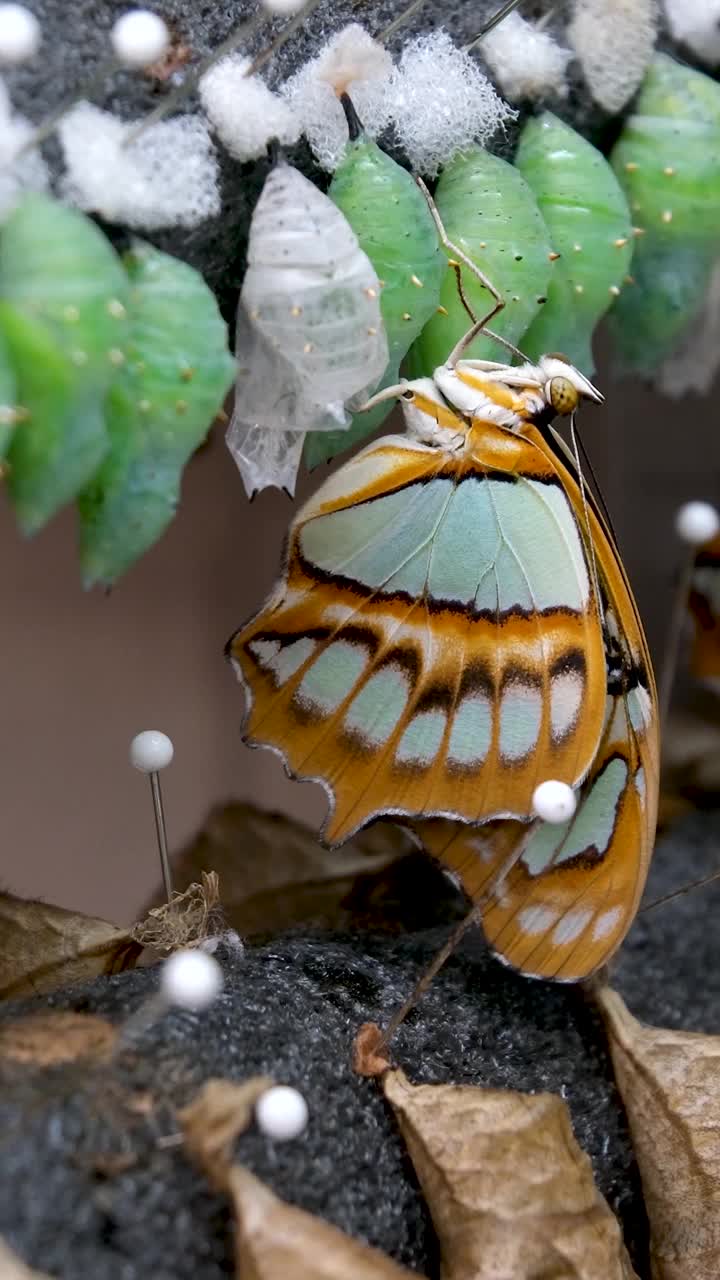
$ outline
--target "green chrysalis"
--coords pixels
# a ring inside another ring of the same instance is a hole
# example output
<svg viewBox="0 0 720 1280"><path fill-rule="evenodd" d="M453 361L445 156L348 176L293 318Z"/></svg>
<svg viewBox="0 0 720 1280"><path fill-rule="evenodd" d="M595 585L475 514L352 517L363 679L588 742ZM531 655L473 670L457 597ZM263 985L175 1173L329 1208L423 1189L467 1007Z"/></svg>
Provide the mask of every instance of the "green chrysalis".
<svg viewBox="0 0 720 1280"><path fill-rule="evenodd" d="M16 381L7 345L0 329L0 465L7 452L16 426L22 421L22 414L18 411Z"/></svg>
<svg viewBox="0 0 720 1280"><path fill-rule="evenodd" d="M521 340L522 349L532 360L549 351L561 351L588 377L593 372L591 338L596 325L619 295L629 269L633 248L633 231L627 201L617 179L604 156L574 130L547 111L537 119L529 119L522 133L515 163L535 195L555 251L560 254L547 290L547 301Z"/></svg>
<svg viewBox="0 0 720 1280"><path fill-rule="evenodd" d="M124 342L126 277L120 260L103 234L90 219L44 195L29 195L15 208L0 233L0 330L5 338L17 381L17 396L25 417L14 429L8 453L9 467L8 485L19 524L25 533L34 533L73 497L95 471L110 444L101 407Z"/></svg>
<svg viewBox="0 0 720 1280"><path fill-rule="evenodd" d="M205 434L234 378L235 364L227 348L227 332L214 297L197 271L184 263L143 244L127 256L126 264L131 286L128 298L129 331L125 361L110 389L106 403L106 417L112 448L79 498L81 564L85 586L111 583L160 537L172 519L178 500L182 468Z"/></svg>
<svg viewBox="0 0 720 1280"><path fill-rule="evenodd" d="M493 330L517 345L544 303L552 273L551 246L547 230L533 194L518 169L476 145L455 158L440 176L434 199L449 238L479 266L503 296L506 305L493 321ZM440 300L447 314L437 313L430 320L410 352L412 376L430 375L446 358L468 327L468 317L459 296L455 271L447 267ZM479 318L491 309L492 296L466 267L461 273L464 292ZM471 358L507 359L507 351L483 336L472 343L466 354Z"/></svg>
<svg viewBox="0 0 720 1280"><path fill-rule="evenodd" d="M701 304L712 266L720 253L720 86L707 76L679 64L667 55L657 54L651 64L632 113L609 159L629 199L632 217L642 231L635 250L632 273L636 284L624 291L608 320L622 367L650 374L671 352Z"/></svg>
<svg viewBox="0 0 720 1280"><path fill-rule="evenodd" d="M426 200L409 173L364 135L351 106L345 103L351 137L327 193L346 217L381 280L380 308L388 340L389 359L387 368L376 389L397 383L401 360L438 306L445 262ZM305 460L310 467L329 459L370 435L394 407L392 400L355 417L347 430L309 433L305 445Z"/></svg>

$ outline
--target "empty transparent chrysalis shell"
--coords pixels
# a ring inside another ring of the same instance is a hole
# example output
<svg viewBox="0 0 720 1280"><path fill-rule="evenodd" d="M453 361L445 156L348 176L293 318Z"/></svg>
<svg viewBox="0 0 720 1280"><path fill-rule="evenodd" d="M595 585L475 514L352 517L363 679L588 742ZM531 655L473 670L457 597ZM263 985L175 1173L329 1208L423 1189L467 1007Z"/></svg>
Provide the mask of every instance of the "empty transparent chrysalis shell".
<svg viewBox="0 0 720 1280"><path fill-rule="evenodd" d="M625 287L634 243L629 205L615 175L604 156L575 130L547 111L538 118L529 119L522 132L515 163L535 195L549 232L554 251L560 255L554 266L546 302L522 339L522 349L533 360L548 351L561 351L588 376L594 371L591 344L594 328Z"/></svg>
<svg viewBox="0 0 720 1280"><path fill-rule="evenodd" d="M609 158L629 201L633 221L642 232L636 246L631 269L635 284L623 292L608 319L619 363L626 368L649 374L673 351L702 302L720 247L720 86L708 76L684 66L665 54L657 54L651 63L635 105Z"/></svg>
<svg viewBox="0 0 720 1280"><path fill-rule="evenodd" d="M295 370L303 388L316 404L331 402L346 403L376 385L388 362L387 344L380 312L378 278L348 222L332 201L297 170L281 160L270 173L253 215L248 246L248 267L240 294L251 323Z"/></svg>
<svg viewBox="0 0 720 1280"><path fill-rule="evenodd" d="M433 197L449 239L472 259L495 285L505 301L504 309L493 319L492 328L516 346L544 304L553 267L549 234L534 195L517 168L476 145L456 157L442 173ZM459 295L455 271L448 265L441 292L442 309L431 318L410 352L410 376L430 375L442 363L468 328L468 316ZM463 289L478 318L489 312L494 300L478 279L467 270L462 271ZM487 337L478 337L464 353L472 358L506 359L506 351Z"/></svg>

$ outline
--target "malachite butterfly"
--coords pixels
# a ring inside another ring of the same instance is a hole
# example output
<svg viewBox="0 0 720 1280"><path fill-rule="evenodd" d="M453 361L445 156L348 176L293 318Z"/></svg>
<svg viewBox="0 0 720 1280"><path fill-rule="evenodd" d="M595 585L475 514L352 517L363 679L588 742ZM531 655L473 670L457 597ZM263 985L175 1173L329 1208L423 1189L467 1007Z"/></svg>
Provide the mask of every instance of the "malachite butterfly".
<svg viewBox="0 0 720 1280"><path fill-rule="evenodd" d="M591 343L594 328L626 286L633 250L634 238L629 206L617 179L603 155L572 128L547 111L525 124L514 162L536 197L555 251L559 253L547 291L547 301L522 338L523 351L534 360L547 350L562 350L572 363L588 375L594 370Z"/></svg>
<svg viewBox="0 0 720 1280"><path fill-rule="evenodd" d="M504 299L505 306L493 321L493 330L516 345L546 302L556 256L535 196L517 168L475 145L455 158L441 174L433 198L449 240L472 260L480 263ZM412 376L431 375L466 332L468 316L459 293L456 270L447 265L441 293L441 308L430 320L411 349L408 364ZM477 277L469 277L462 282L469 305L479 315L489 312L493 297ZM497 359L502 350L491 338L479 334L469 349L470 356ZM449 259L454 259L453 250L447 250Z"/></svg>
<svg viewBox="0 0 720 1280"><path fill-rule="evenodd" d="M557 412L571 413L580 400L601 398L584 376L560 356L514 366L454 354L435 374L397 387L407 432L374 441L326 481L298 513L289 531L280 579L262 609L230 640L227 651L247 694L245 741L278 753L292 777L320 782L330 801L323 839L335 846L378 817L396 817L456 876L480 910L487 939L500 958L529 975L575 982L600 967L620 944L635 914L647 873L655 827L658 781L658 719L654 679L638 614L612 537L550 422ZM550 777L574 787L579 802L574 818L562 827L533 819L532 797L538 783Z"/></svg>
<svg viewBox="0 0 720 1280"><path fill-rule="evenodd" d="M45 195L26 196L15 208L0 231L0 331L14 376L19 420L12 429L7 445L7 483L20 527L28 534L36 532L89 481L111 445L102 406L125 340L127 279L121 261L105 237L90 219Z"/></svg>
<svg viewBox="0 0 720 1280"><path fill-rule="evenodd" d="M608 319L621 367L649 374L673 351L702 302L712 268L720 253L720 86L708 76L683 66L665 54L655 55L633 109L612 152L610 161L627 195L633 219L642 233L636 245L632 269L635 284L623 292Z"/></svg>
<svg viewBox="0 0 720 1280"><path fill-rule="evenodd" d="M80 522L80 559L85 585L111 584L159 538L173 518L179 498L182 469L206 433L232 382L235 366L227 347L227 334L214 297L199 273L184 263L149 246L139 244L124 259L130 286L126 300L128 321L123 360L108 391L104 412L111 447L77 500Z"/></svg>
<svg viewBox="0 0 720 1280"><path fill-rule="evenodd" d="M236 344L238 371L234 417L228 435L228 445L237 461L249 494L267 485L278 484L293 492L304 432L328 430L349 422L346 404L363 402L388 365L388 348L380 311L380 287L376 272L341 210L296 169L280 159L270 172L252 217L248 247L248 264L240 296Z"/></svg>
<svg viewBox="0 0 720 1280"><path fill-rule="evenodd" d="M388 364L380 383L381 388L396 383L402 358L438 306L446 262L426 200L411 175L365 135L348 97L343 96L351 136L327 194L344 214L377 273L381 287L380 308L388 342ZM327 460L363 440L377 428L393 407L391 401L381 401L371 410L355 415L348 429L310 434L305 443L305 458L310 467Z"/></svg>
<svg viewBox="0 0 720 1280"><path fill-rule="evenodd" d="M720 693L720 534L700 547L695 556L690 583L689 606L694 621L695 631L691 662L691 670L694 677Z"/></svg>

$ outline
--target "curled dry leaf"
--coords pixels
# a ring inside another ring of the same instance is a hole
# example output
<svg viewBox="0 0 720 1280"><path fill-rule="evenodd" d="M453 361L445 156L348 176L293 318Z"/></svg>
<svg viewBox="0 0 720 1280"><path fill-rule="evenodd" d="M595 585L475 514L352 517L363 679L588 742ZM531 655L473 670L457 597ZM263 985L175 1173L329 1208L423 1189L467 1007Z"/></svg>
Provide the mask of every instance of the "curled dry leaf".
<svg viewBox="0 0 720 1280"><path fill-rule="evenodd" d="M171 900L149 910L145 918L133 927L132 938L143 948L149 948L161 954L168 954L177 949L196 946L209 937L219 934L224 929L224 918L220 902L219 877L215 871L208 872L202 871L202 883L193 883L183 892L174 892Z"/></svg>
<svg viewBox="0 0 720 1280"><path fill-rule="evenodd" d="M134 967L142 949L127 932L110 923L41 902L20 899L8 894L0 894L0 997L14 997L48 992L104 974L113 973Z"/></svg>
<svg viewBox="0 0 720 1280"><path fill-rule="evenodd" d="M45 1273L41 1273L27 1266L0 1237L0 1277L4 1280L51 1280L50 1276Z"/></svg>
<svg viewBox="0 0 720 1280"><path fill-rule="evenodd" d="M651 1253L655 1280L716 1280L720 1271L720 1037L655 1028L636 1021L618 994L606 987L597 997L607 1024L615 1074L624 1103L641 1175L651 1231Z"/></svg>
<svg viewBox="0 0 720 1280"><path fill-rule="evenodd" d="M410 839L390 823L380 823L346 843L342 849L331 851L323 848L309 828L283 814L265 811L250 804L234 803L212 809L202 829L189 846L173 859L173 875L178 885L200 880L205 869L213 868L221 875L223 908L226 923L244 939L275 934L299 923L330 927L347 927L349 912L343 903L359 877L380 872L411 847ZM153 901L159 903L162 894L158 892Z"/></svg>
<svg viewBox="0 0 720 1280"><path fill-rule="evenodd" d="M529 1280L543 1275L558 1280L630 1280L635 1276L621 1238L620 1226L595 1185L590 1162L575 1140L567 1107L560 1097L547 1093L527 1095L510 1091L441 1084L412 1086L401 1071L391 1071L383 1079L384 1092L394 1110L426 1198L441 1246L443 1280Z"/></svg>
<svg viewBox="0 0 720 1280"><path fill-rule="evenodd" d="M236 1217L236 1252L237 1274L249 1280L384 1280L417 1280L416 1274L401 1267L382 1253L346 1235L334 1226L277 1198L267 1187L244 1168L232 1165L227 1172L227 1189L232 1198Z"/></svg>
<svg viewBox="0 0 720 1280"><path fill-rule="evenodd" d="M273 1085L274 1081L269 1077L257 1076L238 1084L224 1079L208 1080L191 1103L178 1113L186 1145L191 1155L219 1185L224 1185L233 1142L251 1123L254 1105L261 1094Z"/></svg>
<svg viewBox="0 0 720 1280"><path fill-rule="evenodd" d="M353 1042L352 1057L353 1070L359 1075L371 1078L382 1076L390 1067L389 1053L384 1045L378 1053L378 1045L383 1034L379 1026L372 1022L366 1022L360 1026Z"/></svg>
<svg viewBox="0 0 720 1280"><path fill-rule="evenodd" d="M40 1066L56 1065L87 1057L107 1059L112 1051L117 1037L116 1029L107 1020L93 1015L61 1011L51 1011L46 1013L32 1014L24 1018L8 1022L0 1026L0 1058Z"/></svg>

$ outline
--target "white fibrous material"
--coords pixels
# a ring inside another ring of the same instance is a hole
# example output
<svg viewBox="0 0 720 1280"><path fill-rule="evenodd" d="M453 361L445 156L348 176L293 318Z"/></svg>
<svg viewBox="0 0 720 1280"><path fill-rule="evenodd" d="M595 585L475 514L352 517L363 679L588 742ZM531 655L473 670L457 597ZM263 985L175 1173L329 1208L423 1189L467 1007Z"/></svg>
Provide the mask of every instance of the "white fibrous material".
<svg viewBox="0 0 720 1280"><path fill-rule="evenodd" d="M720 367L720 261L711 272L706 294L699 310L680 343L672 353L663 363L658 372L658 383L660 391L672 398L679 398L691 392L703 395L710 391Z"/></svg>
<svg viewBox="0 0 720 1280"><path fill-rule="evenodd" d="M499 96L472 56L455 46L445 32L440 31L414 39L405 49L390 84L389 105L399 139L414 169L431 177L456 154L474 142L485 143L504 125L515 118L517 113Z"/></svg>
<svg viewBox="0 0 720 1280"><path fill-rule="evenodd" d="M670 30L674 38L688 46L699 59L707 65L714 66L720 63L720 0L664 0L664 9Z"/></svg>
<svg viewBox="0 0 720 1280"><path fill-rule="evenodd" d="M0 79L0 220L4 220L25 191L45 191L49 186L49 175L47 167L39 151L33 148L21 153L21 149L34 132L34 126L22 116L13 114L11 101L4 83Z"/></svg>
<svg viewBox="0 0 720 1280"><path fill-rule="evenodd" d="M655 44L657 19L656 0L575 0L573 17L568 27L568 37L581 64L584 77L594 100L608 112L617 113L624 107L640 85L652 56Z"/></svg>
<svg viewBox="0 0 720 1280"><path fill-rule="evenodd" d="M236 337L238 369L234 415L226 438L249 495L272 484L293 493L306 431L336 429L349 425L345 404L363 399L375 387L388 363L387 342L379 306L380 286L375 271L344 216L330 200L293 167L281 162L270 173L253 215L248 244L248 265L239 302Z"/></svg>
<svg viewBox="0 0 720 1280"><path fill-rule="evenodd" d="M319 165L329 172L334 172L348 139L347 122L339 100L340 93L348 92L368 136L377 137L390 121L388 90L393 71L392 59L385 48L379 44L358 24L350 24L334 36L316 58L303 67L282 86L281 91L308 142Z"/></svg>
<svg viewBox="0 0 720 1280"><path fill-rule="evenodd" d="M223 59L209 70L200 80L199 89L202 104L209 119L218 136L231 155L242 161L256 159L265 153L270 140L275 139L283 145L291 145L297 141L301 132L301 124L285 100L272 92L258 76L246 76L252 60L236 53Z"/></svg>
<svg viewBox="0 0 720 1280"><path fill-rule="evenodd" d="M563 47L547 32L538 29L516 12L512 12L483 38L478 50L505 96L512 101L523 99L536 99L552 95L563 97L567 95L566 68L573 55L571 51Z"/></svg>
<svg viewBox="0 0 720 1280"><path fill-rule="evenodd" d="M201 117L187 115L153 125L126 146L123 142L138 123L122 121L86 102L80 102L60 121L59 131L67 168L63 181L63 194L66 200L82 209L140 230L150 230L172 226L194 227L220 211L217 159L207 127Z"/></svg>

